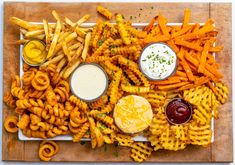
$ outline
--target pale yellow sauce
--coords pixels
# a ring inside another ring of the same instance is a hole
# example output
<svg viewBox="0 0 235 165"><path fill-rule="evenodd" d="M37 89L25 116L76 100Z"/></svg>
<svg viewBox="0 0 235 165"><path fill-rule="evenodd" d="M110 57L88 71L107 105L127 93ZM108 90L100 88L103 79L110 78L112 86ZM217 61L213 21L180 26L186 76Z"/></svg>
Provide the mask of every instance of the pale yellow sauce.
<svg viewBox="0 0 235 165"><path fill-rule="evenodd" d="M90 64L86 64L79 67L75 70L71 78L71 88L74 94L80 98L89 101L97 98L102 95L106 88L107 84L107 78L105 74L102 69L95 65Z"/></svg>

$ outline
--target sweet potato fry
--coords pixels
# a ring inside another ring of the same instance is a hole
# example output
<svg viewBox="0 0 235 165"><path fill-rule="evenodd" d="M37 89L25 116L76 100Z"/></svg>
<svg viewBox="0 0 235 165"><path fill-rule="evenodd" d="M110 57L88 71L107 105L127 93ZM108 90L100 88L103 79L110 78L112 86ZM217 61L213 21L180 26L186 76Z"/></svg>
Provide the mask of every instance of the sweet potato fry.
<svg viewBox="0 0 235 165"><path fill-rule="evenodd" d="M187 77L186 73L180 71L176 71L176 75L179 76L186 78L187 78Z"/></svg>
<svg viewBox="0 0 235 165"><path fill-rule="evenodd" d="M208 81L207 84L211 90L215 93L216 93L216 90L214 86L211 81Z"/></svg>
<svg viewBox="0 0 235 165"><path fill-rule="evenodd" d="M183 86L176 90L179 91L190 89L195 87L195 85L191 83L192 84L187 84Z"/></svg>
<svg viewBox="0 0 235 165"><path fill-rule="evenodd" d="M209 50L209 52L219 52L224 48L221 46L214 46L216 47L211 47Z"/></svg>
<svg viewBox="0 0 235 165"><path fill-rule="evenodd" d="M188 78L177 76L171 76L173 77L169 77L168 80L177 80L184 81L188 81Z"/></svg>
<svg viewBox="0 0 235 165"><path fill-rule="evenodd" d="M158 18L158 23L161 30L163 34L163 35L168 36L170 36L169 31L167 29L167 25L166 27L167 20L161 15L159 15Z"/></svg>
<svg viewBox="0 0 235 165"><path fill-rule="evenodd" d="M167 79L169 80L157 81L150 81L150 84L159 85L164 85L171 84L175 84L181 82L180 79L170 79L172 80Z"/></svg>
<svg viewBox="0 0 235 165"><path fill-rule="evenodd" d="M171 45L171 47L176 53L179 52L179 47L178 49L177 44L176 46L173 40L169 40L168 42L167 40L167 43L170 47Z"/></svg>
<svg viewBox="0 0 235 165"><path fill-rule="evenodd" d="M162 35L161 36L155 37L148 37L148 38L141 40L144 41L145 43L158 42L165 42L169 40L170 40L170 36Z"/></svg>
<svg viewBox="0 0 235 165"><path fill-rule="evenodd" d="M183 86L189 84L189 82L179 82L181 83L172 84L168 85L158 86L156 87L160 90L170 90L178 88Z"/></svg>
<svg viewBox="0 0 235 165"><path fill-rule="evenodd" d="M200 64L198 68L198 72L200 73L204 73L206 62L208 51L209 49L211 44L210 41L207 41L204 46L200 60Z"/></svg>
<svg viewBox="0 0 235 165"><path fill-rule="evenodd" d="M197 86L200 86L208 82L209 80L209 78L204 76L203 76L199 78L195 81L195 85Z"/></svg>
<svg viewBox="0 0 235 165"><path fill-rule="evenodd" d="M212 25L207 25L209 26L204 26L198 30L199 35L200 34L204 34L212 31L216 28Z"/></svg>
<svg viewBox="0 0 235 165"><path fill-rule="evenodd" d="M183 22L182 29L186 27L190 21L190 9L186 8L184 11L184 15Z"/></svg>
<svg viewBox="0 0 235 165"><path fill-rule="evenodd" d="M180 31L178 31L172 34L172 38L175 38L184 34L188 32L192 27L193 26L187 26L183 27Z"/></svg>
<svg viewBox="0 0 235 165"><path fill-rule="evenodd" d="M149 32L151 31L154 25L154 24L158 18L158 16L155 16L150 22L144 29L144 31Z"/></svg>
<svg viewBox="0 0 235 165"><path fill-rule="evenodd" d="M199 45L197 45L195 44L190 42L177 39L176 38L175 43L176 45L180 45L194 50L201 51L204 49Z"/></svg>
<svg viewBox="0 0 235 165"><path fill-rule="evenodd" d="M190 81L195 81L195 78L187 62L183 59L181 62L187 76Z"/></svg>

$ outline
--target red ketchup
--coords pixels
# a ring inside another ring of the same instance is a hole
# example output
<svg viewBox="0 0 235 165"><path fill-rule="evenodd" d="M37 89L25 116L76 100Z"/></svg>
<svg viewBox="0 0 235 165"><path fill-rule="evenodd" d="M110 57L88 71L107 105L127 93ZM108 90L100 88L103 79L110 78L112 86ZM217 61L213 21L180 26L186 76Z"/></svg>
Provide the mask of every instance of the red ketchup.
<svg viewBox="0 0 235 165"><path fill-rule="evenodd" d="M168 121L173 124L182 124L187 122L191 119L192 111L192 106L184 100L180 98L176 98L176 99L171 100L166 107L165 111Z"/></svg>

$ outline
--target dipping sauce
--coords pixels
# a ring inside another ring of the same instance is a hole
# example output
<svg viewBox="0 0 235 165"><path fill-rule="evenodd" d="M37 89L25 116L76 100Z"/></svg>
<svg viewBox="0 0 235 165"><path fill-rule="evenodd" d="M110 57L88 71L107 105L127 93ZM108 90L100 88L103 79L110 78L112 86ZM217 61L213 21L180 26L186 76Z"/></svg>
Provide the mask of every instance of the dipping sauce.
<svg viewBox="0 0 235 165"><path fill-rule="evenodd" d="M119 100L115 107L113 115L115 122L119 129L123 131L125 133L136 133L140 132L149 127L153 117L153 114L151 106L149 102L144 98L139 96L133 95L129 95Z"/></svg>
<svg viewBox="0 0 235 165"><path fill-rule="evenodd" d="M72 92L75 95L82 100L87 101L94 101L103 95L103 94L106 90L108 86L108 79L107 75L100 65L94 63L90 63L88 64L84 64L79 66L73 73L70 80L70 84Z"/></svg>
<svg viewBox="0 0 235 165"><path fill-rule="evenodd" d="M172 100L171 100L166 107L165 111L168 121L173 124L182 124L187 122L191 119L192 111L192 106L184 100L180 98L176 98Z"/></svg>
<svg viewBox="0 0 235 165"><path fill-rule="evenodd" d="M167 78L175 72L177 65L177 57L175 52L167 45L163 43L153 43L148 45L143 49L143 50L139 60L139 63L141 71L143 72L146 77L152 80L162 80Z"/></svg>
<svg viewBox="0 0 235 165"><path fill-rule="evenodd" d="M23 50L23 58L24 60L27 64L35 66L43 63L46 59L46 50L45 45L42 41L36 40L31 40L25 44Z"/></svg>

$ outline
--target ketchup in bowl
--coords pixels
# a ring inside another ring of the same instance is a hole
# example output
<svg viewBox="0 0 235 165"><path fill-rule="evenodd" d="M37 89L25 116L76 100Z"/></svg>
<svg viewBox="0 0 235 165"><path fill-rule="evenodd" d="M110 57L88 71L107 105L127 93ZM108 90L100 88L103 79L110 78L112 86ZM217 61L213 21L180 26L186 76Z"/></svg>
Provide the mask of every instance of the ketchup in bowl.
<svg viewBox="0 0 235 165"><path fill-rule="evenodd" d="M184 100L180 98L176 98L172 100L167 104L165 111L168 121L172 124L182 124L187 122L191 119L192 111L192 106Z"/></svg>

